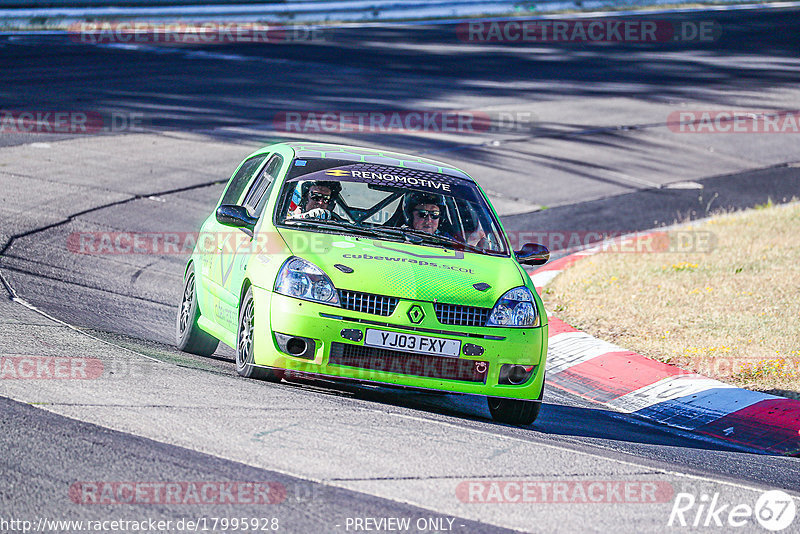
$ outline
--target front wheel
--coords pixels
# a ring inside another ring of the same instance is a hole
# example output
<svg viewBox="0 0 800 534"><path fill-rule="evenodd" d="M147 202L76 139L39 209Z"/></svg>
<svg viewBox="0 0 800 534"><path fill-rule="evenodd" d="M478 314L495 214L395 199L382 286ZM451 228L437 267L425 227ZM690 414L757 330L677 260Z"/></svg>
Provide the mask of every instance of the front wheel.
<svg viewBox="0 0 800 534"><path fill-rule="evenodd" d="M491 397L487 397L489 410L494 420L500 422L515 425L530 425L536 420L539 414L544 391L544 382L541 391L537 401Z"/></svg>
<svg viewBox="0 0 800 534"><path fill-rule="evenodd" d="M197 323L200 316L200 312L197 299L194 267L192 263L187 271L184 284L184 289L176 320L176 342L177 348L183 351L203 356L210 356L216 351L219 341L208 333L200 329Z"/></svg>
<svg viewBox="0 0 800 534"><path fill-rule="evenodd" d="M283 377L284 371L258 367L254 364L254 346L255 320L253 291L251 286L245 295L240 306L237 334L237 344L235 365L237 373L242 377L264 380L278 383Z"/></svg>

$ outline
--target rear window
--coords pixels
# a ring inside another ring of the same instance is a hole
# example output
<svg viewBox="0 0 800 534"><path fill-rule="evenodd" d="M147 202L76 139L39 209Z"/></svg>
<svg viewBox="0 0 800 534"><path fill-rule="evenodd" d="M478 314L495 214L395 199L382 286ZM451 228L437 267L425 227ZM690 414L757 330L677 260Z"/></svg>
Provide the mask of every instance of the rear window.
<svg viewBox="0 0 800 534"><path fill-rule="evenodd" d="M266 157L265 153L264 155L257 155L249 159L244 162L231 180L221 200L221 204L238 204L241 196L250 180L254 174Z"/></svg>

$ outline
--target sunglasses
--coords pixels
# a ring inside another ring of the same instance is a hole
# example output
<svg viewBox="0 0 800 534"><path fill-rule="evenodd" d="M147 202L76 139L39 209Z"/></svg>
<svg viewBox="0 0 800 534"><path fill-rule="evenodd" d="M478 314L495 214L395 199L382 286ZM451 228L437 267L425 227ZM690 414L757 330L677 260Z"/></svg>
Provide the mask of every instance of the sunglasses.
<svg viewBox="0 0 800 534"><path fill-rule="evenodd" d="M414 210L414 211L420 219L421 218L425 218L430 217L430 218L435 220L440 218L440 212L438 211L418 210Z"/></svg>
<svg viewBox="0 0 800 534"><path fill-rule="evenodd" d="M331 195L326 195L319 193L312 193L308 196L311 201L320 202L330 203L331 199Z"/></svg>

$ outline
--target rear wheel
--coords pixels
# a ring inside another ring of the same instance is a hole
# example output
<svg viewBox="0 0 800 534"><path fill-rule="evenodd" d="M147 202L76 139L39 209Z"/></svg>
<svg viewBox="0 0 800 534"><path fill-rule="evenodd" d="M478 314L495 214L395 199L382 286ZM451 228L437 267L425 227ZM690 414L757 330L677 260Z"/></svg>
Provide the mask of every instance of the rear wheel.
<svg viewBox="0 0 800 534"><path fill-rule="evenodd" d="M197 301L194 266L190 265L185 278L183 296L177 313L176 324L176 346L183 351L203 356L210 356L216 351L219 341L208 333L200 329L197 323L200 316L200 311Z"/></svg>
<svg viewBox="0 0 800 534"><path fill-rule="evenodd" d="M541 391L537 401L491 397L487 397L488 406L493 419L499 422L516 425L530 425L536 420L539 414L544 391L544 382Z"/></svg>
<svg viewBox="0 0 800 534"><path fill-rule="evenodd" d="M282 370L276 370L254 366L254 342L255 324L254 301L252 288L248 288L240 306L237 334L236 371L240 376L274 382L279 382L284 374Z"/></svg>

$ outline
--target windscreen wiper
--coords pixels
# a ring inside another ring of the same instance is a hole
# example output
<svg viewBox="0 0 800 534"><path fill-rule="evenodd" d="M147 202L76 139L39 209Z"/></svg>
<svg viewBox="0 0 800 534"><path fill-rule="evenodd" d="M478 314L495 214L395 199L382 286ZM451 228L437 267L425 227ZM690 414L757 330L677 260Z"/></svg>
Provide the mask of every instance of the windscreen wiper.
<svg viewBox="0 0 800 534"><path fill-rule="evenodd" d="M417 244L423 240L414 234L408 234L405 230L401 229L394 228L374 227L370 227L369 229L380 235L395 237L401 240L408 241Z"/></svg>
<svg viewBox="0 0 800 534"><path fill-rule="evenodd" d="M370 226L359 226L353 223L341 221L327 220L321 224L330 224L341 228L352 229L362 232L366 235L378 235L382 237L390 237L398 240L411 242L417 244L422 242L421 238L415 234L411 234L407 233L406 229L402 229L390 227Z"/></svg>
<svg viewBox="0 0 800 534"><path fill-rule="evenodd" d="M409 234L427 240L434 241L438 243L450 244L457 248L464 248L472 252L475 252L481 254L491 254L487 250L471 244L457 240L453 238L442 235L433 234L413 229L407 228L403 230Z"/></svg>
<svg viewBox="0 0 800 534"><path fill-rule="evenodd" d="M283 223L294 226L304 226L310 228L318 228L330 230L347 230L360 235L369 236L373 236L377 233L381 235L395 238L401 240L405 240L405 236L401 233L397 234L390 232L385 229L378 229L371 227L362 227L349 222L345 222L332 220L298 219L287 219Z"/></svg>

